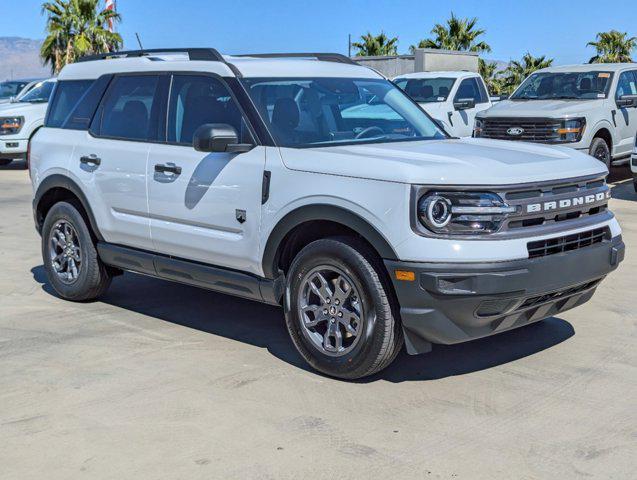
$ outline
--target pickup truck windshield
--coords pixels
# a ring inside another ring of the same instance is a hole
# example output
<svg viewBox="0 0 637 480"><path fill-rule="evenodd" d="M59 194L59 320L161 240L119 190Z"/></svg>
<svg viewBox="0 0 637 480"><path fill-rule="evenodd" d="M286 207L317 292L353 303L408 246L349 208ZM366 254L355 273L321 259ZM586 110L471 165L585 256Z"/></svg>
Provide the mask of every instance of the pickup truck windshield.
<svg viewBox="0 0 637 480"><path fill-rule="evenodd" d="M441 139L447 137L428 116L399 89L386 80L333 78L249 78L242 81L279 146L288 147L309 147Z"/></svg>
<svg viewBox="0 0 637 480"><path fill-rule="evenodd" d="M47 103L51 95L55 83L52 81L46 81L39 84L31 90L26 94L18 98L18 102L33 103Z"/></svg>
<svg viewBox="0 0 637 480"><path fill-rule="evenodd" d="M0 99L4 99L12 97L17 95L24 87L28 83L22 82L18 82L8 81L0 83Z"/></svg>
<svg viewBox="0 0 637 480"><path fill-rule="evenodd" d="M540 100L563 99L583 100L592 99L606 98L611 84L612 72L590 71L592 72L539 73L533 74L526 79L510 98L512 100Z"/></svg>
<svg viewBox="0 0 637 480"><path fill-rule="evenodd" d="M411 79L403 78L395 80L395 83L413 99L417 102L421 103L444 102L446 101L455 82L454 78L441 78Z"/></svg>

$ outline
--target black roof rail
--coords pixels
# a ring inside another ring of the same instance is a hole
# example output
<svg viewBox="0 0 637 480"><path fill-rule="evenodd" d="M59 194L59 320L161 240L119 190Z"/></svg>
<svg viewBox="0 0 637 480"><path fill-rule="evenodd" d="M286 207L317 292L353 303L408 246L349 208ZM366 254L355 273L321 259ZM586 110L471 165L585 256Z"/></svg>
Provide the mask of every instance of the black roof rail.
<svg viewBox="0 0 637 480"><path fill-rule="evenodd" d="M257 54L247 54L233 55L237 57L272 58L315 58L320 61L325 61L355 65L359 65L354 60L342 54L334 53L259 53Z"/></svg>
<svg viewBox="0 0 637 480"><path fill-rule="evenodd" d="M217 61L226 63L225 59L216 49L210 48L166 48L164 49L149 49L111 52L94 55L85 56L78 59L77 62L81 62L97 60L102 60L114 58L123 58L142 57L155 54L170 53L183 53L188 54L190 61Z"/></svg>

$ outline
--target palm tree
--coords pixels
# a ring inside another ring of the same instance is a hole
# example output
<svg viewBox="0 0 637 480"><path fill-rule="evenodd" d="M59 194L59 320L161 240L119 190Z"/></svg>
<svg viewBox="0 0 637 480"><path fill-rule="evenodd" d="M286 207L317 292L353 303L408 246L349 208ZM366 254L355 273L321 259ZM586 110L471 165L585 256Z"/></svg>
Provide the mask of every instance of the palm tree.
<svg viewBox="0 0 637 480"><path fill-rule="evenodd" d="M491 95L501 95L504 90L504 82L502 76L502 71L498 70L498 66L496 62L488 62L482 59L479 59L479 74L482 76Z"/></svg>
<svg viewBox="0 0 637 480"><path fill-rule="evenodd" d="M616 30L598 33L596 37L597 41L588 43L587 46L593 46L597 51L597 55L591 58L589 63L628 63L632 62L631 53L637 46L637 37L632 37L628 38L628 34L625 32L623 33Z"/></svg>
<svg viewBox="0 0 637 480"><path fill-rule="evenodd" d="M120 35L109 31L108 26L110 20L116 22L121 20L120 14L110 10L104 10L99 7L100 0L54 0L43 4L42 10L47 16L47 36L42 45L40 54L45 64L50 64L53 74L59 73L63 66L72 62L77 58L84 55L114 51L122 47L122 39Z"/></svg>
<svg viewBox="0 0 637 480"><path fill-rule="evenodd" d="M485 41L478 41L478 38L487 32L483 29L476 28L478 20L476 17L472 18L464 18L456 17L452 11L451 16L447 21L445 25L437 23L431 31L434 38L421 40L417 45L413 45L409 48L412 52L417 48L427 48L477 52L490 52L491 48Z"/></svg>
<svg viewBox="0 0 637 480"><path fill-rule="evenodd" d="M396 55L397 51L398 37L388 38L384 32L382 32L378 35L374 36L369 32L365 35L361 36L361 42L352 42L352 46L358 49L357 56L379 56Z"/></svg>
<svg viewBox="0 0 637 480"><path fill-rule="evenodd" d="M512 61L504 72L505 76L504 81L504 90L510 93L527 77L537 70L551 66L553 62L553 59L547 59L546 56L535 57L527 52L523 57L521 61Z"/></svg>

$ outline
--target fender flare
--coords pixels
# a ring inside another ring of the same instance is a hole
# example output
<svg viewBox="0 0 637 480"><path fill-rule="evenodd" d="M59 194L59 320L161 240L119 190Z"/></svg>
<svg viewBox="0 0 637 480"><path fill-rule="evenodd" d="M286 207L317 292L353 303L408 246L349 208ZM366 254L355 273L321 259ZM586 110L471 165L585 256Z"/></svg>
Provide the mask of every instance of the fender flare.
<svg viewBox="0 0 637 480"><path fill-rule="evenodd" d="M276 225L269 235L262 258L262 268L266 278L275 278L278 274L275 269L279 248L288 233L301 224L310 221L331 221L353 230L370 243L383 259L399 260L396 253L381 233L366 220L349 210L329 204L315 204L300 207L286 214Z"/></svg>
<svg viewBox="0 0 637 480"><path fill-rule="evenodd" d="M38 208L43 197L51 190L55 188L62 188L69 191L78 198L83 208L87 215L92 230L99 241L104 241L104 237L101 234L89 203L84 193L77 183L68 177L60 174L54 174L47 177L41 182L36 191L33 202L34 217L36 222L36 228L40 234L42 225L44 219L39 218L38 213Z"/></svg>

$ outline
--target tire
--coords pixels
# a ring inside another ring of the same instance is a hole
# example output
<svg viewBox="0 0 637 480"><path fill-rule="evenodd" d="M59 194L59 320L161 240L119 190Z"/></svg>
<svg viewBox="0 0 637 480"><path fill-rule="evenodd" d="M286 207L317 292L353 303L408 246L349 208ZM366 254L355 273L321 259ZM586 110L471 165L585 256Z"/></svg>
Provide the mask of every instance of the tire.
<svg viewBox="0 0 637 480"><path fill-rule="evenodd" d="M288 272L285 299L286 325L295 347L310 366L329 376L345 379L356 379L368 376L380 371L393 362L403 345L403 334L391 288L383 266L376 254L363 243L347 237L336 237L314 241L306 246L295 258ZM310 283L326 286L320 296ZM334 299L329 304L324 302L322 296ZM326 282L319 281L316 273L321 273ZM340 334L340 351L337 338ZM311 326L320 317L320 322Z"/></svg>
<svg viewBox="0 0 637 480"><path fill-rule="evenodd" d="M44 266L49 282L57 294L64 299L77 302L92 300L101 296L109 288L111 281L111 276L106 267L100 260L88 227L87 223L76 205L66 202L61 202L54 205L47 214L42 229L42 253ZM55 255L59 256L67 253L71 256L55 263L53 259ZM65 271L60 273L56 265ZM71 269L71 259L75 269Z"/></svg>
<svg viewBox="0 0 637 480"><path fill-rule="evenodd" d="M602 138L597 137L593 139L589 149L589 155L590 155L596 158L606 165L609 170L611 169L612 159L611 155L610 148L606 141Z"/></svg>
<svg viewBox="0 0 637 480"><path fill-rule="evenodd" d="M0 166L6 166L10 164L14 160L10 159L0 159Z"/></svg>
<svg viewBox="0 0 637 480"><path fill-rule="evenodd" d="M637 180L634 180L633 182L633 186L636 193L637 193Z"/></svg>

